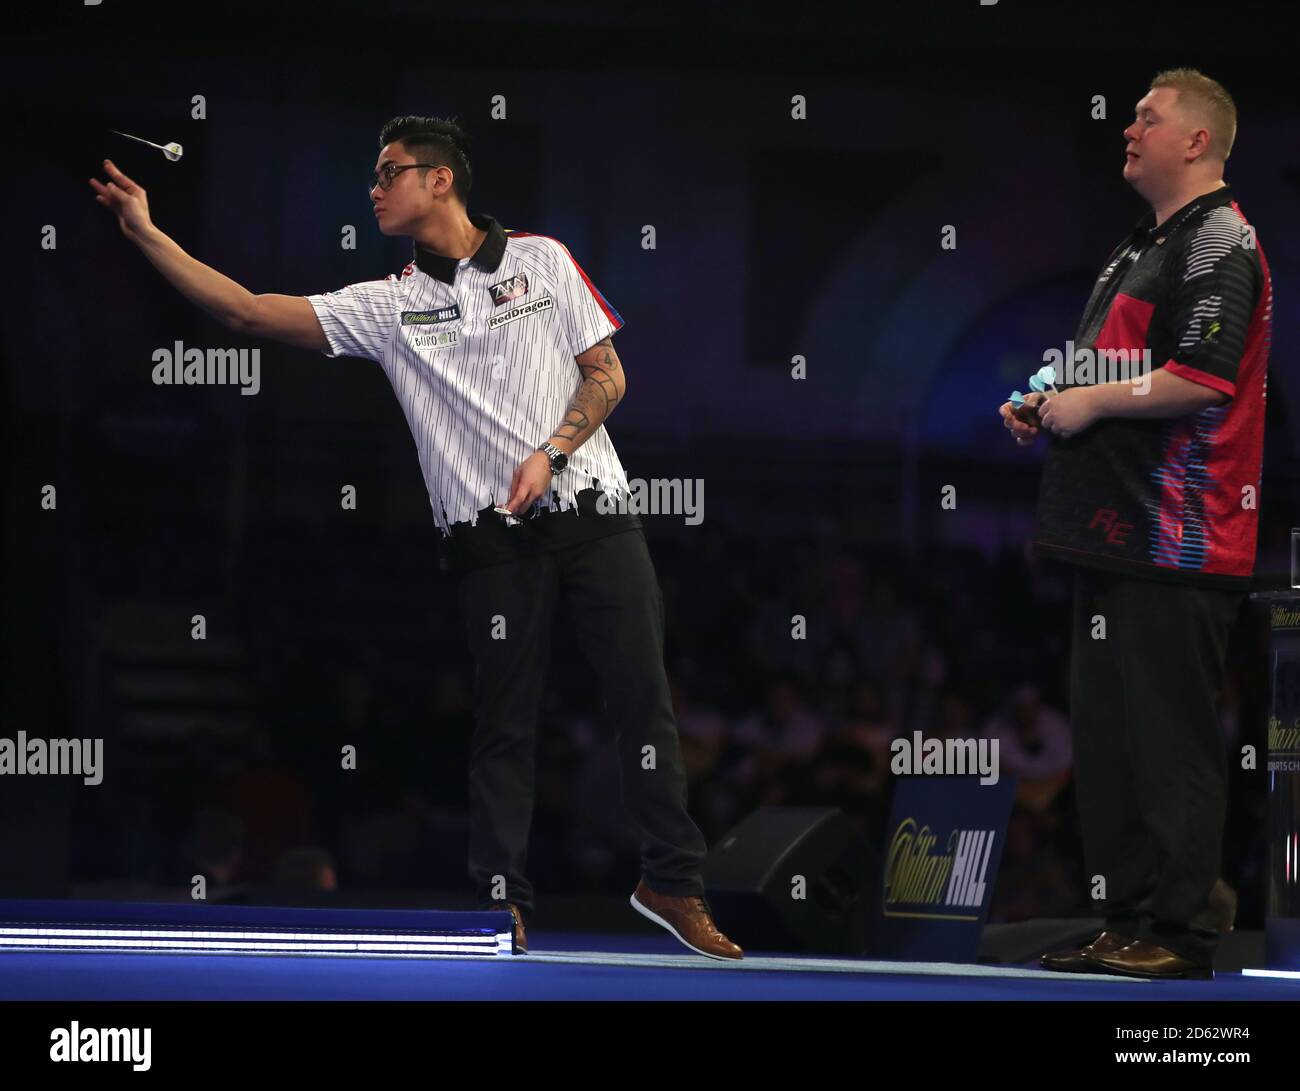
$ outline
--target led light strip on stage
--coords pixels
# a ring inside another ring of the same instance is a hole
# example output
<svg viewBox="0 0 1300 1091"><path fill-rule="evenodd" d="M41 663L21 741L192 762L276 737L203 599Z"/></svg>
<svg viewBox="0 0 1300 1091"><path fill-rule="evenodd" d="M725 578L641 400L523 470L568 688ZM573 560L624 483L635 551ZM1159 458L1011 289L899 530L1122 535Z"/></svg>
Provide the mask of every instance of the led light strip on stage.
<svg viewBox="0 0 1300 1091"><path fill-rule="evenodd" d="M512 917L504 911L463 912L330 909L152 903L0 902L0 954L7 950L180 954L291 955L367 958L490 958L513 954Z"/></svg>
<svg viewBox="0 0 1300 1091"><path fill-rule="evenodd" d="M510 934L472 937L408 936L399 941L396 936L366 936L294 934L271 932L177 932L165 930L72 929L0 927L0 948L34 948L80 950L149 951L172 953L311 954L349 955L367 957L397 955L405 957L468 956L492 956L511 953Z"/></svg>

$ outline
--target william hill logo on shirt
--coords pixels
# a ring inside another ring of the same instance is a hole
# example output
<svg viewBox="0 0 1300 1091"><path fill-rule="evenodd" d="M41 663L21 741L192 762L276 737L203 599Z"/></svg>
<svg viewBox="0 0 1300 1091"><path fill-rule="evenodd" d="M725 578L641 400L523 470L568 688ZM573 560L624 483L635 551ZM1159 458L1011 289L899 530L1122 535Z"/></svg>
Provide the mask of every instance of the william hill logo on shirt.
<svg viewBox="0 0 1300 1091"><path fill-rule="evenodd" d="M495 284L488 287L495 307L520 297L529 291L528 281L525 274L521 273Z"/></svg>
<svg viewBox="0 0 1300 1091"><path fill-rule="evenodd" d="M428 325L451 321L460 317L460 311L457 303L446 307L429 311L402 311L401 322L402 326L415 325Z"/></svg>

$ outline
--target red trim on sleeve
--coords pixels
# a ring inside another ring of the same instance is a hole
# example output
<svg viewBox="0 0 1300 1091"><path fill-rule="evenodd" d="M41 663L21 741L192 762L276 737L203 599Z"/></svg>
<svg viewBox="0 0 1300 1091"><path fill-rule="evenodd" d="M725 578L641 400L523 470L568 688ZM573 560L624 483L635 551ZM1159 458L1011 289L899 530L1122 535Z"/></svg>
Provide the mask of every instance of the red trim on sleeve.
<svg viewBox="0 0 1300 1091"><path fill-rule="evenodd" d="M561 245L568 257L607 318L619 330L623 324L621 317L608 303L601 292L597 289L580 265L568 250L567 246Z"/></svg>
<svg viewBox="0 0 1300 1091"><path fill-rule="evenodd" d="M608 320L614 325L616 331L623 327L624 321L621 316L607 301L603 295L596 287L579 264L573 257L566 244L554 237L533 232L519 231L513 231L508 232L508 237L513 238L536 237L548 239L557 243L579 274L582 280L598 304Z"/></svg>
<svg viewBox="0 0 1300 1091"><path fill-rule="evenodd" d="M1236 387L1234 383L1228 380L1189 366L1178 363L1171 359L1163 365L1165 369L1181 378L1206 386L1226 394L1230 397L1236 397Z"/></svg>

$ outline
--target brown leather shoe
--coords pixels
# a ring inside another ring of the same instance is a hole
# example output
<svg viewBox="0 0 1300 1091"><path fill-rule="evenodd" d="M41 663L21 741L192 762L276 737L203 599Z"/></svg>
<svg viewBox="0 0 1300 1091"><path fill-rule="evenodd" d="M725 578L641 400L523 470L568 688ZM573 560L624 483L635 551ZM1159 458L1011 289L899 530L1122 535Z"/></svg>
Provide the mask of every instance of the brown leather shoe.
<svg viewBox="0 0 1300 1091"><path fill-rule="evenodd" d="M511 912L514 922L514 953L528 954L526 937L522 915L518 907L514 903L493 902L489 907L494 910L503 910L507 909Z"/></svg>
<svg viewBox="0 0 1300 1091"><path fill-rule="evenodd" d="M631 905L645 917L667 929L682 943L696 952L716 959L729 960L743 958L743 950L719 931L713 921L703 898L696 896L670 896L658 894L649 888L643 878L630 899Z"/></svg>
<svg viewBox="0 0 1300 1091"><path fill-rule="evenodd" d="M1091 961L1094 955L1112 953L1133 942L1132 938L1115 932L1103 931L1092 942L1079 948L1069 948L1047 953L1041 956L1040 963L1045 969L1061 972L1103 972Z"/></svg>
<svg viewBox="0 0 1300 1091"><path fill-rule="evenodd" d="M1091 961L1098 967L1110 973L1129 976L1158 979L1213 979L1212 967L1204 967L1185 959L1162 947L1145 941L1133 941L1117 951L1092 956Z"/></svg>

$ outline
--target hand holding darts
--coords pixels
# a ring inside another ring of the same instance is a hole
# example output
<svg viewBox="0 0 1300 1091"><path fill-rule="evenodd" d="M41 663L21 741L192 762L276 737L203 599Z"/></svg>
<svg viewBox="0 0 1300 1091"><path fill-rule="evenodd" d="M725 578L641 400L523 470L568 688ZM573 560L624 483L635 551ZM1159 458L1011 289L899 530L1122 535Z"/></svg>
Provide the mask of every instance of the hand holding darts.
<svg viewBox="0 0 1300 1091"><path fill-rule="evenodd" d="M1046 389L1050 387L1052 394L1060 393L1055 386L1055 370L1050 365L1046 365L1028 379L1032 394L1027 397L1019 391L1013 391L1009 399L1012 414L1023 423L1035 428L1040 426L1038 407L1049 397ZM1040 397L1030 400L1036 392Z"/></svg>
<svg viewBox="0 0 1300 1091"><path fill-rule="evenodd" d="M1032 443L1042 425L1039 415L1039 407L1049 398L1048 388L1054 394L1060 394L1055 385L1055 370L1050 366L1045 366L1029 378L1031 392L1026 395L1017 390L1012 392L1008 400L999 410L1006 428L1011 431L1018 445L1025 446Z"/></svg>

